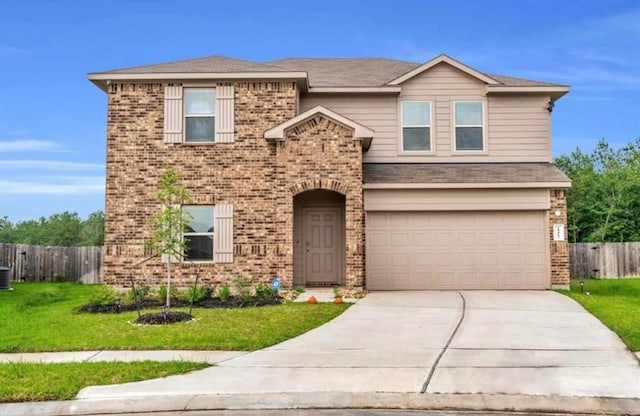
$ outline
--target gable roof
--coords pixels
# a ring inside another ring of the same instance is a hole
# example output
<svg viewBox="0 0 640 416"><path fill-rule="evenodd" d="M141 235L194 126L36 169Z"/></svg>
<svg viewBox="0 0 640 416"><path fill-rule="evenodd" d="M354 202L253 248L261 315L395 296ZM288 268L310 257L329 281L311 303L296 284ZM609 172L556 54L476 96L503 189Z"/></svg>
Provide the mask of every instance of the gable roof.
<svg viewBox="0 0 640 416"><path fill-rule="evenodd" d="M408 72L397 78L393 79L386 84L391 85L399 85L408 80L420 74L441 63L445 63L481 81L491 85L499 84L500 83L491 77L468 66L446 55L442 54Z"/></svg>
<svg viewBox="0 0 640 416"><path fill-rule="evenodd" d="M487 84L493 91L516 92L501 89L508 87L513 88L556 88L568 92L568 86L564 85L480 72L446 55L439 56L423 64L384 58L288 58L261 63L219 56L215 56L124 68L106 71L89 73L89 79L102 87L108 80L156 79L292 79L302 83L303 87L320 88L362 88L362 92L377 92L381 91L398 92L397 85L436 65L443 63L450 65Z"/></svg>
<svg viewBox="0 0 640 416"><path fill-rule="evenodd" d="M374 131L367 127L322 106L318 105L264 132L264 137L267 139L284 140L286 130L302 123L319 114L320 114L338 123L354 130L353 139L372 139L374 135Z"/></svg>

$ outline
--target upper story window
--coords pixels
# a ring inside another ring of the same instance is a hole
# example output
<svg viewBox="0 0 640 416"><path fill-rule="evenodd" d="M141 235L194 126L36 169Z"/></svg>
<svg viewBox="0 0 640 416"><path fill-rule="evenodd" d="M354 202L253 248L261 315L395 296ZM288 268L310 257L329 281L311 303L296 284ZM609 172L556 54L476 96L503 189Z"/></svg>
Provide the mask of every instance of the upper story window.
<svg viewBox="0 0 640 416"><path fill-rule="evenodd" d="M183 236L186 246L185 260L198 261L214 261L214 206L191 205L182 207L190 216L191 220L188 226L184 228Z"/></svg>
<svg viewBox="0 0 640 416"><path fill-rule="evenodd" d="M420 151L427 152L431 150L431 103L427 101L404 101L401 106L402 132L402 151L410 152L413 151Z"/></svg>
<svg viewBox="0 0 640 416"><path fill-rule="evenodd" d="M480 101L456 101L454 104L454 119L455 141L455 151L484 151L484 137L485 133L484 118L484 102Z"/></svg>
<svg viewBox="0 0 640 416"><path fill-rule="evenodd" d="M184 88L185 142L215 142L215 116L216 90L212 88Z"/></svg>

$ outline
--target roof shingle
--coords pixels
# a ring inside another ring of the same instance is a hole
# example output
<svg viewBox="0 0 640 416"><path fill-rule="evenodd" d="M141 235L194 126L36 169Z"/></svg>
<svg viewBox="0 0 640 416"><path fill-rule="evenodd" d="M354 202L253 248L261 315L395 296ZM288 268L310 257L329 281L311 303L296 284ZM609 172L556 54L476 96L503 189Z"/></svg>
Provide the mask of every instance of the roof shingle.
<svg viewBox="0 0 640 416"><path fill-rule="evenodd" d="M280 68L271 65L220 56L211 56L209 57L199 58L169 62L158 64L138 66L105 71L102 73L125 74L167 73L218 73L241 72L285 72L289 70Z"/></svg>
<svg viewBox="0 0 640 416"><path fill-rule="evenodd" d="M417 63L383 58L288 58L261 63L219 56L211 56L202 58L183 60L158 64L132 67L99 72L105 74L140 74L163 73L240 73L263 72L287 72L292 71L308 73L310 87L380 87L422 65ZM496 79L502 86L558 86L558 84L484 73L490 77Z"/></svg>
<svg viewBox="0 0 640 416"><path fill-rule="evenodd" d="M561 170L551 163L467 163L451 164L447 163L429 164L408 164L404 163L376 164L364 163L363 168L363 183L370 183L479 183L519 183L542 182L569 182L570 180Z"/></svg>

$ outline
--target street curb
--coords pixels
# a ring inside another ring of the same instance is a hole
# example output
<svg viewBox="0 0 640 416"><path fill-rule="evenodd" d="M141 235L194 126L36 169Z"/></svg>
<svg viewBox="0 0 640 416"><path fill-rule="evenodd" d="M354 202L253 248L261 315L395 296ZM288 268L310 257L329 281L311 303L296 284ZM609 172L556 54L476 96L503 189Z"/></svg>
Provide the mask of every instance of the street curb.
<svg viewBox="0 0 640 416"><path fill-rule="evenodd" d="M619 398L564 396L503 395L497 394L448 394L311 392L303 393L208 395L154 396L132 398L0 404L0 416L56 416L112 414L145 412L238 409L294 409L325 408L340 409L344 408L363 409L371 408L382 409L451 410L541 412L640 415L640 398Z"/></svg>

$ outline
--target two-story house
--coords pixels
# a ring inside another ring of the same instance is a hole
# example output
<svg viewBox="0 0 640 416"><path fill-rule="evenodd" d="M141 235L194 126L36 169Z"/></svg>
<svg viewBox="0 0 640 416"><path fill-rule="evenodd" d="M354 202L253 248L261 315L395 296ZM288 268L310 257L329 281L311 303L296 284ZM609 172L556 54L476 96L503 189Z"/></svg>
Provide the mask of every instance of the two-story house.
<svg viewBox="0 0 640 416"><path fill-rule="evenodd" d="M396 289L544 289L569 284L567 243L563 232L566 221L565 191L571 183L552 163L550 120L554 102L570 90L567 86L483 73L443 54L423 64L384 59L284 59L261 64L217 56L88 74L88 78L108 94L105 260L106 282L125 286L128 274L158 285L164 273L160 258L131 271L130 266L143 258L148 218L161 208L152 198L164 165L176 168L193 197L193 204L183 207L194 219L184 235L189 250L176 267L183 284L192 280L196 264L205 278L220 282L238 275L252 275L265 281L278 277L284 286L338 284L375 290Z"/></svg>

